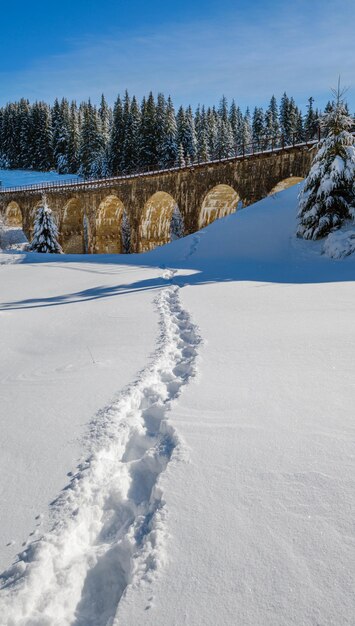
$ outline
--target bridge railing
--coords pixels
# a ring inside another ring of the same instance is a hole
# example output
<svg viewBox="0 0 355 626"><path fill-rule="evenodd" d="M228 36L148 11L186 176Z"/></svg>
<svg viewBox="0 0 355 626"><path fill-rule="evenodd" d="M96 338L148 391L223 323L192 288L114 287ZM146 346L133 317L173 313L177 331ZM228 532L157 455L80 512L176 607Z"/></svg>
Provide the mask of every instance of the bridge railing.
<svg viewBox="0 0 355 626"><path fill-rule="evenodd" d="M198 159L179 165L175 163L149 166L136 171L127 172L114 176L95 178L67 179L63 181L58 180L28 185L0 188L0 196L16 192L26 192L34 194L50 192L52 190L60 191L73 190L82 190L109 187L116 181L158 174L204 166L215 163L232 161L239 159L247 158L254 155L285 150L294 147L311 147L321 139L323 133L319 127L315 134L308 137L295 132L288 136L284 135L266 136L254 141L235 145L225 153L221 152L218 158L207 160Z"/></svg>

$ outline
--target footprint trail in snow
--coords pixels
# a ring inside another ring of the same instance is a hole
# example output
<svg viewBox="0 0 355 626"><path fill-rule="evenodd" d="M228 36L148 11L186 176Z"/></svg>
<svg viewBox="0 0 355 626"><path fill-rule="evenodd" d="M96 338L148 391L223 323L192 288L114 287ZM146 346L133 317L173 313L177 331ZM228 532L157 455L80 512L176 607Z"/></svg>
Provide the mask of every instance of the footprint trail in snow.
<svg viewBox="0 0 355 626"><path fill-rule="evenodd" d="M159 485L159 476L166 468L174 451L174 458L179 458L181 447L177 433L167 420L172 401L178 397L182 388L195 373L195 361L200 338L188 314L180 304L178 287L173 284L174 270L165 269L163 276L170 284L160 292L156 302L160 315L161 336L159 345L152 362L141 374L137 381L120 394L118 401L100 413L92 424L90 434L91 456L81 466L69 485L54 503L53 528L43 537L27 546L17 562L1 575L2 591L0 595L0 626L108 626L112 623L121 597L129 584L151 579L159 565L165 559L166 515L163 494Z"/></svg>

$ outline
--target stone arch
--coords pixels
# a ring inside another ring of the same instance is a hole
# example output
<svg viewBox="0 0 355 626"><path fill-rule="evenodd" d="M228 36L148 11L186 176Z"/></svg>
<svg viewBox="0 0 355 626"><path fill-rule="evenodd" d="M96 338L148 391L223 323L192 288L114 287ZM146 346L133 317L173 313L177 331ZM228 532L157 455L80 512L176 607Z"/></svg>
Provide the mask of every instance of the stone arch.
<svg viewBox="0 0 355 626"><path fill-rule="evenodd" d="M171 238L171 223L174 210L177 204L174 198L170 194L160 191L152 195L145 203L138 231L138 251L143 252L154 249L155 247L163 245L170 242Z"/></svg>
<svg viewBox="0 0 355 626"><path fill-rule="evenodd" d="M23 220L22 213L20 207L17 202L11 201L7 206L5 212L5 222L7 226L23 228Z"/></svg>
<svg viewBox="0 0 355 626"><path fill-rule="evenodd" d="M201 209L199 213L198 226L199 229L204 228L217 219L224 217L234 212L238 207L240 200L239 194L230 186L225 184L218 184L207 193L202 203Z"/></svg>
<svg viewBox="0 0 355 626"><path fill-rule="evenodd" d="M290 176L286 178L285 178L277 183L268 194L270 196L285 190L303 181L305 179L302 177Z"/></svg>
<svg viewBox="0 0 355 626"><path fill-rule="evenodd" d="M82 203L79 198L73 197L65 204L62 221L60 227L60 240L63 250L66 254L81 254L85 253L84 220L84 213Z"/></svg>
<svg viewBox="0 0 355 626"><path fill-rule="evenodd" d="M96 238L95 253L122 253L122 221L124 210L123 202L115 195L109 195L103 199L99 206L96 219Z"/></svg>

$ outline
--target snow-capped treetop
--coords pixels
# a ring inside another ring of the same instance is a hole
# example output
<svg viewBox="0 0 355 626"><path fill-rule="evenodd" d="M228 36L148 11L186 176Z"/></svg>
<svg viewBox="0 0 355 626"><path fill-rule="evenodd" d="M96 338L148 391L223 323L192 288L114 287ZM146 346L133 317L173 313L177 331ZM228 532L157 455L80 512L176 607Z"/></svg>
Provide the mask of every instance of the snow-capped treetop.
<svg viewBox="0 0 355 626"><path fill-rule="evenodd" d="M311 169L299 198L299 222L298 235L307 239L317 239L323 237L333 230L339 228L346 219L355 218L355 138L349 131L354 121L349 114L338 90L336 101L321 119L322 126L327 132L326 137L319 142L317 151Z"/></svg>

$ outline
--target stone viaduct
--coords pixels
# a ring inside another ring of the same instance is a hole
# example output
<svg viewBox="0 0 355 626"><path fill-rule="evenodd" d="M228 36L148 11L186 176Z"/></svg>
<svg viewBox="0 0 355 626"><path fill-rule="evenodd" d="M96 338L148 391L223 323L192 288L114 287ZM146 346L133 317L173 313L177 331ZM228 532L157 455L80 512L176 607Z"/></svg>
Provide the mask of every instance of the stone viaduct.
<svg viewBox="0 0 355 626"><path fill-rule="evenodd" d="M9 224L22 226L27 238L31 239L35 214L44 193L58 225L61 244L65 253L118 253L122 251L122 219L125 212L130 227L131 239L131 252L146 251L170 241L170 229L173 212L178 207L182 217L185 235L192 233L239 208L260 200L284 185L290 186L306 176L310 168L312 157L312 144L300 144L292 146L254 154L143 174L80 182L59 182L0 190L0 210Z"/></svg>

